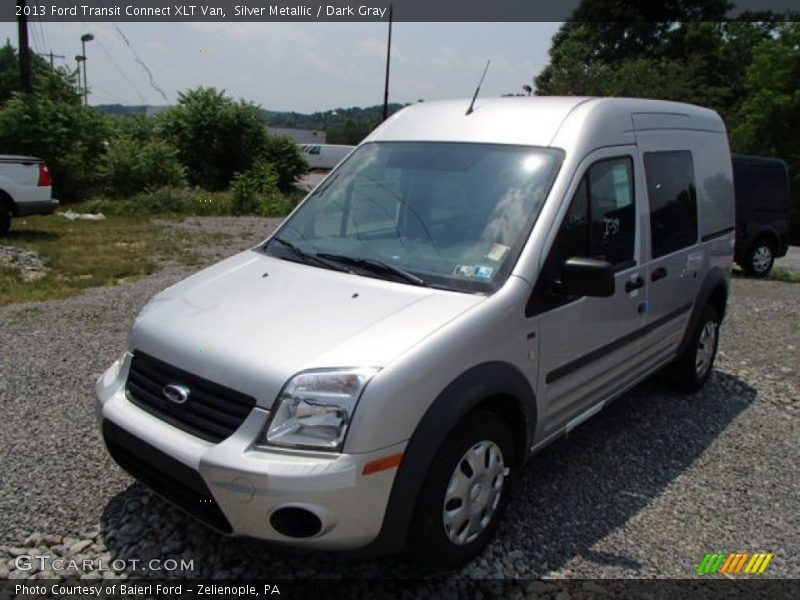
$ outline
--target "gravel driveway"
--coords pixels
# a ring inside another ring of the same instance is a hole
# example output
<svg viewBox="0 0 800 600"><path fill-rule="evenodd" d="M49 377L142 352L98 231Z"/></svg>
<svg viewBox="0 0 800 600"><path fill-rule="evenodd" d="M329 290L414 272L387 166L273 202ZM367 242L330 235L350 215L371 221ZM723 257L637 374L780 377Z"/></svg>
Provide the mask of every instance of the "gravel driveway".
<svg viewBox="0 0 800 600"><path fill-rule="evenodd" d="M531 460L513 494L508 513L495 539L482 556L453 575L472 578L601 577L690 577L706 552L764 551L776 554L764 577L800 577L800 482L796 474L800 460L800 285L736 278L715 373L702 393L692 398L676 394L656 379L646 382ZM15 571L13 557L28 554L105 560L165 558L190 559L193 567L173 574L200 577L407 577L418 572L401 559L360 560L272 549L253 541L223 538L184 516L125 475L107 455L95 425L91 389L96 378L122 351L134 315L150 296L190 273L187 268L171 267L137 282L91 290L68 300L0 307L0 437L4 446L0 459L0 577L53 576L53 572ZM195 227L237 234L234 242L205 250L209 263L252 244L276 225L276 220L249 218L189 219L173 227ZM165 572L128 571L122 574L164 576ZM83 576L101 577L97 570Z"/></svg>

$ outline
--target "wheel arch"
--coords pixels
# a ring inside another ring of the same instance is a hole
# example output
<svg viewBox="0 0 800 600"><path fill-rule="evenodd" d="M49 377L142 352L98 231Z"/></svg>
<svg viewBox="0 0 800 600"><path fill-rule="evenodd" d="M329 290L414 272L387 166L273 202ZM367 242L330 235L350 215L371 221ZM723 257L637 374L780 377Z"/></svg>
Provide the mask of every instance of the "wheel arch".
<svg viewBox="0 0 800 600"><path fill-rule="evenodd" d="M514 366L505 362L487 362L471 368L454 379L434 400L418 424L406 448L403 460L397 471L379 535L367 548L362 549L359 554L392 553L404 549L417 497L434 455L455 425L468 414L477 409L493 411L504 419L513 435L515 448L514 464L521 465L527 459L536 424L536 411L535 394L526 377Z"/></svg>
<svg viewBox="0 0 800 600"><path fill-rule="evenodd" d="M17 216L17 208L15 203L10 195L4 190L0 188L0 206L6 206L10 209L12 216Z"/></svg>
<svg viewBox="0 0 800 600"><path fill-rule="evenodd" d="M772 227L768 225L763 225L751 235L743 256L746 261L746 258L759 242L763 240L769 240L773 247L773 251L777 251L781 241L778 232Z"/></svg>
<svg viewBox="0 0 800 600"><path fill-rule="evenodd" d="M707 274L701 285L695 300L690 317L677 353L679 357L685 352L690 342L692 335L706 307L710 305L715 307L719 313L721 321L725 318L729 288L729 281L724 271L719 267L714 267Z"/></svg>

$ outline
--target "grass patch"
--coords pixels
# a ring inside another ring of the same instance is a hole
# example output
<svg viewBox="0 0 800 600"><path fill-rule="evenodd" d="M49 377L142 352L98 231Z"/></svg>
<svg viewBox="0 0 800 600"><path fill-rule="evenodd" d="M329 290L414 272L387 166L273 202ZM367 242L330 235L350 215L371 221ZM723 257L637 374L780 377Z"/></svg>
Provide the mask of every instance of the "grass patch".
<svg viewBox="0 0 800 600"><path fill-rule="evenodd" d="M121 199L99 197L68 207L77 212L102 213L107 216L238 216L249 215L267 217L277 217L287 215L303 197L304 193L298 190L288 192L272 191L268 193L258 193L250 190L245 198L230 191L220 192L211 192L196 188L163 188L152 192L139 194Z"/></svg>
<svg viewBox="0 0 800 600"><path fill-rule="evenodd" d="M781 267L774 267L767 276L767 279L792 283L800 283L800 273Z"/></svg>
<svg viewBox="0 0 800 600"><path fill-rule="evenodd" d="M181 231L179 235L146 219L112 215L103 221L70 221L58 215L16 219L8 236L0 239L0 244L33 250L42 258L48 270L45 277L27 282L18 270L7 267L0 268L0 305L62 298L74 295L87 288L126 282L155 272L163 264L171 261L191 265L202 264L202 260L193 250L203 245L223 242L233 237L227 234L187 231Z"/></svg>

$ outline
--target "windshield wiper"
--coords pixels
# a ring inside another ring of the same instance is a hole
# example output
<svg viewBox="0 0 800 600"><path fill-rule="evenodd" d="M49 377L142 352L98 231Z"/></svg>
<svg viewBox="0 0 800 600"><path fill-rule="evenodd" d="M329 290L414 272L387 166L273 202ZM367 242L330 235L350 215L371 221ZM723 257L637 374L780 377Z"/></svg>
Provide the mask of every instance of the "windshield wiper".
<svg viewBox="0 0 800 600"><path fill-rule="evenodd" d="M280 244L289 250L292 254L301 259L301 261L307 264L315 264L325 268L342 272L351 272L350 269L344 268L329 261L317 255L307 253L302 250L293 243L279 237L274 237L270 240L270 244L273 241Z"/></svg>
<svg viewBox="0 0 800 600"><path fill-rule="evenodd" d="M375 259L358 258L349 256L326 253L316 253L318 258L336 261L345 264L355 266L374 273L390 274L416 286L427 287L431 285L424 279L405 270Z"/></svg>

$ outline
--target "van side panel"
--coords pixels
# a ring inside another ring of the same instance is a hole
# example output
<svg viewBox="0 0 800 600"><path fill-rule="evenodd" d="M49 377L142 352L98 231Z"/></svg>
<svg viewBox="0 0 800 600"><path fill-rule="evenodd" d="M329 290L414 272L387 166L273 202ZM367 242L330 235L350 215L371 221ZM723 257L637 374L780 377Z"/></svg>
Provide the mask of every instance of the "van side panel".
<svg viewBox="0 0 800 600"><path fill-rule="evenodd" d="M728 231L732 232L735 224L735 206L732 169L727 138L725 135L703 134L695 134L690 137L697 179L698 215L700 240L705 241Z"/></svg>

